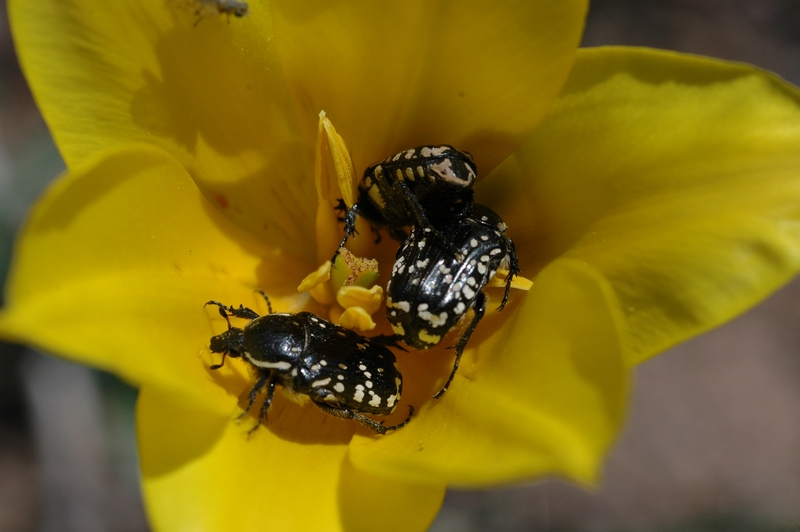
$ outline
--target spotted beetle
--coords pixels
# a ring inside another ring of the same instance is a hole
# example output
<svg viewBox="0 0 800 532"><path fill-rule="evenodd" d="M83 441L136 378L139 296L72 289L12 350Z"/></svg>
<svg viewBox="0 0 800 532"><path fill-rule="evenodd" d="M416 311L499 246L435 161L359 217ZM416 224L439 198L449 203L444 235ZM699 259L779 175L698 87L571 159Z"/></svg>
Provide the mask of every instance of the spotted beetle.
<svg viewBox="0 0 800 532"><path fill-rule="evenodd" d="M505 291L499 310L503 309L507 301L513 276L519 273L519 265L512 240L505 235L506 225L497 213L485 206L474 203L469 212L440 227L443 235L461 251L460 256L438 245L436 240L430 241L430 228L416 227L397 252L396 259L387 287L387 316L398 339L416 349L425 350L437 345L448 332L464 317L470 308L474 308L474 315L455 347L455 361L451 374L443 387L433 398L438 398L447 390L458 368L464 348L485 312L486 297L482 290L492 278L501 265L506 266L509 272L506 282Z"/></svg>
<svg viewBox="0 0 800 532"><path fill-rule="evenodd" d="M372 223L374 227L388 226L391 235L401 241L408 237L402 228L411 226L431 228L434 235L441 239L441 234L434 227L440 222L448 220L469 208L473 200L473 189L477 176L477 169L471 154L448 145L418 147L400 152L368 167L358 187L358 200L345 214L345 235L333 256L332 263L355 229L356 216L360 215Z"/></svg>
<svg viewBox="0 0 800 532"><path fill-rule="evenodd" d="M268 297L262 293L267 301L269 314L261 317L254 311L241 305L237 308L210 300L205 305L217 305L220 314L227 321L228 330L210 339L210 351L222 354L222 362L209 367L213 370L221 368L227 357L244 359L252 368L257 379L249 395L249 402L242 416L250 411L260 390L267 389L254 430L265 421L277 385L283 386L293 400L302 403L310 399L315 405L330 415L356 421L380 434L401 428L409 422L413 413L413 406L406 420L396 425L386 426L362 414L390 415L395 409L402 393L402 377L396 365L395 356L386 346L397 346L392 336L364 337L355 332L333 324L309 312L291 313L273 313ZM231 327L230 316L251 320L242 328Z"/></svg>

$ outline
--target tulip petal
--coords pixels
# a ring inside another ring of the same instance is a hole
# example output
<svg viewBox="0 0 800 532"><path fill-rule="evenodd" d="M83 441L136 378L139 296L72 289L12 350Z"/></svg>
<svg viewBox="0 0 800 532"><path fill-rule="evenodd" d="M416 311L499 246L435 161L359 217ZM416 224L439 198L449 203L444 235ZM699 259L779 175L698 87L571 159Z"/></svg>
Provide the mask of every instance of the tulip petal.
<svg viewBox="0 0 800 532"><path fill-rule="evenodd" d="M347 445L352 429L348 422L331 418L309 405L305 407L273 405L269 429L261 427L248 437L247 428L223 416L215 416L150 387L141 389L137 411L144 494L151 523L156 530L313 530L317 531L426 530L438 511L444 495L444 484L432 487L381 478L356 470L347 462Z"/></svg>
<svg viewBox="0 0 800 532"><path fill-rule="evenodd" d="M9 11L15 42L25 74L65 161L71 170L86 157L122 142L140 141L157 144L179 160L208 197L230 218L266 241L313 259L316 253L313 239L315 214L313 174L313 143L301 136L293 96L281 73L267 5L252 2L248 17L227 19L224 15L207 15L198 22L192 0L109 1L105 0L10 0ZM316 126L316 117L307 126Z"/></svg>
<svg viewBox="0 0 800 532"><path fill-rule="evenodd" d="M219 372L208 372L212 359L207 349L209 338L227 327L214 307L202 308L211 298L235 305L243 303L259 312L267 312L264 300L252 291L258 287L274 294L276 308L300 309L308 297L292 293L297 282L298 262L268 247L227 220L200 193L180 164L159 149L145 146L129 146L86 161L74 173L56 182L39 202L19 237L5 294L6 305L0 313L0 335L37 346L117 374L137 384L148 382L206 397L217 406L220 393L227 398L224 408L229 412L236 402L213 382L228 383L237 391L245 386L246 378L229 367Z"/></svg>
<svg viewBox="0 0 800 532"><path fill-rule="evenodd" d="M531 139L479 186L478 197L504 215L517 246L524 275L530 276L559 255L590 263L609 279L620 300L630 331L628 359L633 364L724 322L754 305L797 273L800 262L800 91L773 75L745 65L646 49L605 48L582 50L572 75L551 113Z"/></svg>
<svg viewBox="0 0 800 532"><path fill-rule="evenodd" d="M472 152L481 171L486 173L514 151L543 117L566 78L580 40L588 3L582 0L502 1L487 4L452 0L434 1L374 2L367 0L345 2L280 0L273 3L276 36L284 71L298 97L302 123L314 127L319 109L324 109L348 144L357 169L402 150L427 143L436 144L448 143Z"/></svg>
<svg viewBox="0 0 800 532"><path fill-rule="evenodd" d="M446 481L453 486L483 486L507 483L545 474L561 475L583 483L595 483L605 454L623 424L629 385L619 334L622 318L609 283L589 266L563 258L543 270L519 306L502 311L514 313L502 327L478 343L471 357L468 349L462 366L447 393L439 401L428 401L406 427L377 442L356 435L350 448L353 463L364 471L420 482ZM426 353L414 353L407 356L424 357Z"/></svg>

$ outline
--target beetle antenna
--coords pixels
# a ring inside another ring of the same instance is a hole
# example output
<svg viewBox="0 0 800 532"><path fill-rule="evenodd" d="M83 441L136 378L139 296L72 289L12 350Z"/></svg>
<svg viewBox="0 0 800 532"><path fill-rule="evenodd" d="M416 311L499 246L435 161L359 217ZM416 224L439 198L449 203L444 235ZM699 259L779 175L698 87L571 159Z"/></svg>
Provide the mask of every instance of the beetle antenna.
<svg viewBox="0 0 800 532"><path fill-rule="evenodd" d="M220 368L224 365L226 357L228 353L229 352L225 351L222 354L222 361L218 364L216 364L209 366L209 369L214 370L216 370Z"/></svg>
<svg viewBox="0 0 800 532"><path fill-rule="evenodd" d="M261 294L264 298L267 304L269 314L273 314L273 310L269 299L265 292L261 290L256 290L257 293Z"/></svg>

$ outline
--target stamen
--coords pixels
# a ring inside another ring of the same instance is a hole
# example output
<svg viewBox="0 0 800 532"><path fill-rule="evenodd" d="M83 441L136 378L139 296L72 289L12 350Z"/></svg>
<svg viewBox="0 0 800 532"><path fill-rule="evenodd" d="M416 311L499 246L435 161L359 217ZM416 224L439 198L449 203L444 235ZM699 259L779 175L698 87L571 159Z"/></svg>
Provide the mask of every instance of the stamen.
<svg viewBox="0 0 800 532"><path fill-rule="evenodd" d="M358 257L352 253L346 248L342 248L341 253L337 256L335 266L331 272L331 278L334 289L338 289L343 286L355 286L370 287L377 281L379 274L377 260Z"/></svg>
<svg viewBox="0 0 800 532"><path fill-rule="evenodd" d="M370 315L364 308L355 306L347 308L342 314L339 319L339 324L344 327L359 331L366 331L373 330L376 326Z"/></svg>
<svg viewBox="0 0 800 532"><path fill-rule="evenodd" d="M330 261L325 261L318 269L307 276L301 282L297 289L300 292L310 292L311 296L317 301L322 304L329 305L335 301L335 294L329 282L330 276Z"/></svg>
<svg viewBox="0 0 800 532"><path fill-rule="evenodd" d="M337 179L338 187L347 207L351 207L355 201L355 193L356 179L355 168L343 138L337 133L331 122L326 116L325 111L321 111L319 115L315 168L315 180L319 201L328 201L335 200L337 196L332 190L332 186L330 178L330 170L328 166L328 153L333 161Z"/></svg>
<svg viewBox="0 0 800 532"><path fill-rule="evenodd" d="M370 315L378 311L381 307L383 296L383 290L380 286L376 285L369 289L359 286L344 286L336 293L336 300L340 305L346 309L353 307L359 307L366 311Z"/></svg>

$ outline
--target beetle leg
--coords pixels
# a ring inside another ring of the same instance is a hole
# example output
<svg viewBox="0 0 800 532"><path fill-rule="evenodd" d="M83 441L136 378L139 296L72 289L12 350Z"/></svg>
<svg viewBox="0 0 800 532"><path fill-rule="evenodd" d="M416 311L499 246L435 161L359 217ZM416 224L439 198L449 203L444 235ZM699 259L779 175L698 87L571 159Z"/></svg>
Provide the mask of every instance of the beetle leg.
<svg viewBox="0 0 800 532"><path fill-rule="evenodd" d="M224 366L225 360L228 354L227 350L222 353L222 359L220 363L218 364L214 364L210 366L209 367L210 370L216 370Z"/></svg>
<svg viewBox="0 0 800 532"><path fill-rule="evenodd" d="M249 401L246 408L244 410L236 419L238 421L242 419L250 410L255 402L258 393L265 385L270 380L271 376L271 372L267 372L259 377L249 394ZM259 425L260 423L260 417L259 419Z"/></svg>
<svg viewBox="0 0 800 532"><path fill-rule="evenodd" d="M345 202L343 198L337 198L337 204L334 208L337 214L337 221L341 223L345 222L345 214L347 213L348 209Z"/></svg>
<svg viewBox="0 0 800 532"><path fill-rule="evenodd" d="M507 252L509 259L509 272L506 280L506 284L503 298L497 310L503 310L504 307L508 299L512 281L514 276L520 273L518 258L515 252L515 247L512 240L510 238L506 238Z"/></svg>
<svg viewBox="0 0 800 532"><path fill-rule="evenodd" d="M372 419L346 408L337 408L314 401L315 405L328 414L340 418L353 420L369 428L379 434L384 434L388 431L395 430L403 426L408 423L413 413L413 407L411 407L411 412L405 421L397 425L386 427L380 423Z"/></svg>
<svg viewBox="0 0 800 532"><path fill-rule="evenodd" d="M391 185L395 188L394 194L405 199L406 205L413 215L418 227L422 227L425 228L432 226L424 212L423 208L419 202L418 198L412 193L407 184L404 181L398 180Z"/></svg>
<svg viewBox="0 0 800 532"><path fill-rule="evenodd" d="M267 420L267 413L273 399L276 386L276 382L275 379L269 378L267 385L267 391L266 396L262 404L256 424L248 431L248 435L252 434L261 424L265 424Z"/></svg>
<svg viewBox="0 0 800 532"><path fill-rule="evenodd" d="M486 307L486 299L485 295L482 291L478 293L474 307L474 316L468 327L455 347L456 355L453 368L449 377L442 389L433 396L434 399L438 399L446 392L454 377L460 365L460 360L466 345L479 322L484 315Z"/></svg>
<svg viewBox="0 0 800 532"><path fill-rule="evenodd" d="M345 235L340 243L331 259L331 264L335 265L335 260L341 249L345 246L347 241L352 234L358 234L356 227L356 218L358 214L359 205L356 202L347 212L345 218L345 227L344 229Z"/></svg>
<svg viewBox="0 0 800 532"><path fill-rule="evenodd" d="M219 302L210 299L204 306L210 305L211 304L219 307L219 312L228 322L229 329L231 328L228 313L235 317L253 320L261 316L254 311L241 305L237 308L232 306L227 306Z"/></svg>
<svg viewBox="0 0 800 532"><path fill-rule="evenodd" d="M463 255L457 247L445 237L443 233L434 227L430 222L424 212L423 208L419 202L418 198L412 193L405 182L399 180L394 182L394 187L398 188L401 196L405 198L407 206L412 213L415 219L416 226L426 229L430 229L432 234L444 244L448 251L454 254L459 260L463 260Z"/></svg>
<svg viewBox="0 0 800 532"><path fill-rule="evenodd" d="M374 243L375 245L379 244L382 240L382 237L380 233L379 227L373 223L370 223L370 228L373 233L374 233L375 237Z"/></svg>
<svg viewBox="0 0 800 532"><path fill-rule="evenodd" d="M406 419L402 422L398 424L391 426L384 427L386 431L393 431L403 427L408 424L412 417L415 411L414 407L411 405L409 405L409 413Z"/></svg>

